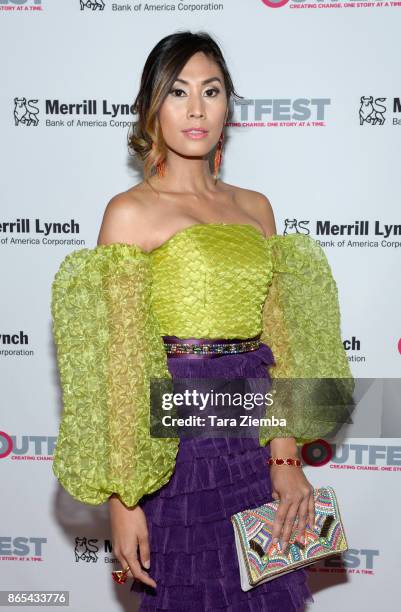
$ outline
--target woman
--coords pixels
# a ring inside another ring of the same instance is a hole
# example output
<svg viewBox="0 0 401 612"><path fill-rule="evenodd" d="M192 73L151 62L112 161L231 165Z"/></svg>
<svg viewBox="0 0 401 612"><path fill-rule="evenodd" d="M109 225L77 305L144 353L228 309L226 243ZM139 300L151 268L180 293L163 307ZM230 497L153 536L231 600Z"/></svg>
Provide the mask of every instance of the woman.
<svg viewBox="0 0 401 612"><path fill-rule="evenodd" d="M230 100L236 96L227 66L216 42L206 33L177 32L160 40L147 59L134 109L139 114L128 143L145 165L145 180L111 199L105 211L96 249L75 251L64 260L53 284L52 309L64 405L53 470L63 486L78 500L95 505L108 500L111 520L113 552L142 598L140 610L167 610L294 611L313 601L304 569L295 570L245 592L241 590L231 514L280 498L273 534L285 550L296 519L301 542L306 526L314 520L313 488L299 467L266 463L269 457L297 458L299 446L323 433L311 426L310 413L285 430L273 429L254 436L152 437L149 432L150 378L195 380L194 386L210 379L255 379L269 384L271 377L351 376L340 335L336 286L323 251L308 235L277 236L271 202L262 194L218 181L225 123L230 116ZM215 150L213 176L207 156Z"/></svg>

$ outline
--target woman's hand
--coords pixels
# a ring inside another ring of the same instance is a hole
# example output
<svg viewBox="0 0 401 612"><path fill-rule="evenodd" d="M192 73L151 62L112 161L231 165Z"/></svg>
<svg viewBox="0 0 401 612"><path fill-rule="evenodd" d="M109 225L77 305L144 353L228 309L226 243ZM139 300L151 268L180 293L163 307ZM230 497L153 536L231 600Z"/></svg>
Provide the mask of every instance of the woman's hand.
<svg viewBox="0 0 401 612"><path fill-rule="evenodd" d="M113 552L118 559L123 569L129 565L130 570L127 574L128 577L132 577L139 580L148 585L156 587L156 582L141 567L140 562L146 568L150 568L150 551L147 524L145 514L139 505L128 508L122 503L116 495L112 495L108 500L111 524ZM139 558L137 553L138 545L139 547Z"/></svg>
<svg viewBox="0 0 401 612"><path fill-rule="evenodd" d="M297 529L297 538L304 544L305 527L307 523L313 529L315 514L313 487L305 476L301 467L283 464L279 465L274 464L269 467L272 485L272 495L274 499L280 501L273 525L272 535L274 544L280 539L282 551L286 550L295 522L298 518ZM281 443L278 438L271 441L271 456L298 458L297 448L293 438L287 438Z"/></svg>

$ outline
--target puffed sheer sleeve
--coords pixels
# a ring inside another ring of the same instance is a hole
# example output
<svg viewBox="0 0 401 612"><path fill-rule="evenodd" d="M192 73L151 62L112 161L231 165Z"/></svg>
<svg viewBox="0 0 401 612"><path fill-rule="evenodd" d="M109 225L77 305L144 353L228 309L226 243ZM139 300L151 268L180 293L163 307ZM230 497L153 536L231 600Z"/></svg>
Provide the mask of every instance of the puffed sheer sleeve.
<svg viewBox="0 0 401 612"><path fill-rule="evenodd" d="M100 505L115 492L127 507L135 505L143 495L155 491L171 478L179 442L178 438L158 438L150 436L150 378L171 380L164 346L151 305L151 272L149 255L134 245L116 243L75 251L64 258L53 280L51 303L53 334L57 351L57 361L62 391L63 409L53 464L53 471L63 487L76 499L87 504Z"/></svg>
<svg viewBox="0 0 401 612"><path fill-rule="evenodd" d="M266 410L266 415L286 420L286 426L261 426L259 438L262 447L276 437L294 437L298 446L337 432L344 422L350 422L349 417L354 405L353 399L354 381L341 337L341 326L338 291L324 250L311 236L300 234L274 235L267 238L267 245L272 262L272 275L266 299L263 306L261 340L271 347L275 362L269 371L272 381L273 404Z"/></svg>

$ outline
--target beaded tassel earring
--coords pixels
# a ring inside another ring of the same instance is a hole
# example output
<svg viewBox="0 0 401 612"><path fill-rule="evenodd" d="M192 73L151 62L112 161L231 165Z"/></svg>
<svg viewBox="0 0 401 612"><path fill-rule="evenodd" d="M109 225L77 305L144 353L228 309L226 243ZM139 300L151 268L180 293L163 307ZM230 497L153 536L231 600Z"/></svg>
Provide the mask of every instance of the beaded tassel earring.
<svg viewBox="0 0 401 612"><path fill-rule="evenodd" d="M165 159L164 159L162 160L156 164L156 172L159 178L160 177L165 177L166 165ZM152 150L155 151L156 147L156 145L154 141L152 144Z"/></svg>
<svg viewBox="0 0 401 612"><path fill-rule="evenodd" d="M165 160L163 160L157 164L156 167L157 175L160 177L164 177L165 175L165 171L166 167Z"/></svg>
<svg viewBox="0 0 401 612"><path fill-rule="evenodd" d="M217 182L218 174L222 159L222 152L224 137L224 132L222 132L219 139L216 150L214 160L214 177L215 183Z"/></svg>

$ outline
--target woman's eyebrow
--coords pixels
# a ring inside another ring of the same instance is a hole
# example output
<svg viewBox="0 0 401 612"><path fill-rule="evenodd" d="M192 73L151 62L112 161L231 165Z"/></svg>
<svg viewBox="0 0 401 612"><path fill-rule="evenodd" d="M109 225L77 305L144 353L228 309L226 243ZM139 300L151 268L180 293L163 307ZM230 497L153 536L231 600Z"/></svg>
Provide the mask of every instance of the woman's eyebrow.
<svg viewBox="0 0 401 612"><path fill-rule="evenodd" d="M220 78L216 76L217 77L211 77L202 81L201 83L202 85L206 84L215 80L219 81L221 84L221 80ZM183 79L179 78L178 78L174 81L176 82L180 82L185 84L189 84L189 82Z"/></svg>

